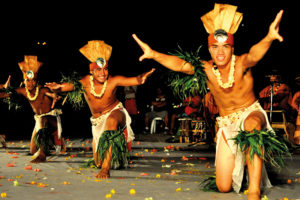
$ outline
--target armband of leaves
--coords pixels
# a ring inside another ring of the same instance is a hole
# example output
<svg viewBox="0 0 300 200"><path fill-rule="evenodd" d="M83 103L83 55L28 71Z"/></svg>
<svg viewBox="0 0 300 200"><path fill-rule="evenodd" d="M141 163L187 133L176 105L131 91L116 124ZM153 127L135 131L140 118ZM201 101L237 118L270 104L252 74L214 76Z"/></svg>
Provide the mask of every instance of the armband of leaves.
<svg viewBox="0 0 300 200"><path fill-rule="evenodd" d="M207 92L207 87L206 80L207 82L207 77L204 71L203 64L200 60L200 58L199 53L202 46L199 47L195 52L191 52L183 51L180 46L178 46L179 50L176 50L175 53L168 53L170 54L178 57L184 60L194 66L194 72L196 72L192 75L189 75L177 72L171 71L169 73L168 80L169 84L172 88L174 95L178 97L182 100L183 100L190 96L204 96Z"/></svg>
<svg viewBox="0 0 300 200"><path fill-rule="evenodd" d="M85 91L80 81L79 81L80 79L77 72L74 72L70 75L72 76L64 76L62 73L62 78L61 83L68 83L73 84L74 89L73 90L73 91L62 93L62 96L64 96L64 99L63 104L67 101L71 103L72 107L76 110L78 110L84 107L85 103L83 94Z"/></svg>
<svg viewBox="0 0 300 200"><path fill-rule="evenodd" d="M7 104L8 104L8 109L10 110L14 110L16 111L21 109L22 107L21 99L21 95L17 94L17 93L14 87L10 86L6 87L8 88L4 88L0 89L1 94L2 93L6 93L10 96L9 97L3 98L3 102Z"/></svg>

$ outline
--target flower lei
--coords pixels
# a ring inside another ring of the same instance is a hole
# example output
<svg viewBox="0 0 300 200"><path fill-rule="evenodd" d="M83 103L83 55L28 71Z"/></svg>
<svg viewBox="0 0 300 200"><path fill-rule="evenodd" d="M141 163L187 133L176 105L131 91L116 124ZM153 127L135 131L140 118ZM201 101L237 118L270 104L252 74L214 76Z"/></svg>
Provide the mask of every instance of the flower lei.
<svg viewBox="0 0 300 200"><path fill-rule="evenodd" d="M92 95L98 98L101 98L103 95L106 89L107 85L107 78L105 81L100 94L97 94L95 91L95 89L93 81L93 76L90 76L89 79L91 87L90 92Z"/></svg>
<svg viewBox="0 0 300 200"><path fill-rule="evenodd" d="M30 101L35 101L37 99L39 92L39 88L37 85L36 88L35 94L32 98L31 95L27 87L26 86L25 84L25 89L27 96Z"/></svg>
<svg viewBox="0 0 300 200"><path fill-rule="evenodd" d="M217 67L213 67L212 70L215 75L216 75L219 86L220 86L225 89L228 88L232 87L233 84L235 80L234 81L235 61L235 55L232 55L231 66L230 65L230 70L228 78L228 81L229 82L225 83L222 82L220 73Z"/></svg>

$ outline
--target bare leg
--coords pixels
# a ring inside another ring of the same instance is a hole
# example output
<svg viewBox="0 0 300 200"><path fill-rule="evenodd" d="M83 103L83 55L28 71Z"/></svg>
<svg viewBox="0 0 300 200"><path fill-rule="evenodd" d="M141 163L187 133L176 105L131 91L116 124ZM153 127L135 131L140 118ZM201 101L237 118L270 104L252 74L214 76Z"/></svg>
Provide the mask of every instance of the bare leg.
<svg viewBox="0 0 300 200"><path fill-rule="evenodd" d="M97 153L95 149L96 148L95 144L96 145L93 139L92 146L93 152L93 156L95 163L96 167L100 168L101 166L101 159L98 157L97 159ZM99 159L98 161L96 160Z"/></svg>
<svg viewBox="0 0 300 200"><path fill-rule="evenodd" d="M41 147L41 149L38 157L30 161L32 163L36 163L45 162L46 160L46 155L43 151ZM33 139L37 132L38 131L34 130L31 138L30 147L30 152L31 154L35 154L37 151L36 147L34 143Z"/></svg>
<svg viewBox="0 0 300 200"><path fill-rule="evenodd" d="M123 127L124 126L126 122L124 113L118 110L114 110L107 119L106 124L106 130L117 130L119 126ZM95 175L96 178L100 178L105 179L110 177L110 169L112 157L112 146L110 146L110 147L106 154L105 158L102 163L98 163L100 166L101 164L101 170L96 174ZM93 144L93 149L94 147L94 142ZM95 159L95 154L94 157ZM100 145L99 143L98 145Z"/></svg>
<svg viewBox="0 0 300 200"><path fill-rule="evenodd" d="M216 165L216 183L219 191L222 192L230 192L232 187L232 174L234 167L235 163L234 165L235 158L230 149L223 136L221 134L220 142L218 147Z"/></svg>
<svg viewBox="0 0 300 200"><path fill-rule="evenodd" d="M112 155L111 151L112 147L110 147L106 154L106 156L101 166L101 169L97 174L93 175L97 178L104 179L106 179L110 177L110 167L111 163Z"/></svg>
<svg viewBox="0 0 300 200"><path fill-rule="evenodd" d="M251 163L251 160L250 162L249 149L246 153L246 163L248 168L249 178L248 199L255 200L260 200L260 191L261 175L263 163L262 159L260 158L255 154ZM263 114L259 112L254 112L249 115L245 121L244 125L244 129L247 131L260 130L264 127L265 127L266 122Z"/></svg>

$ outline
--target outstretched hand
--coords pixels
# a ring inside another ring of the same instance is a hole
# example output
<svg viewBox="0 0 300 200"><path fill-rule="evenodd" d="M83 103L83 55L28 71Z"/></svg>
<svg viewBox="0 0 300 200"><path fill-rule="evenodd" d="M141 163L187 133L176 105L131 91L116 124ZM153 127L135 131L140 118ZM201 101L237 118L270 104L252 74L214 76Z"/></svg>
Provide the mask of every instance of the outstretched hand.
<svg viewBox="0 0 300 200"><path fill-rule="evenodd" d="M3 87L6 88L10 86L10 82L11 76L10 74L6 82Z"/></svg>
<svg viewBox="0 0 300 200"><path fill-rule="evenodd" d="M281 42L283 41L283 37L279 34L279 26L282 18L283 12L283 10L281 10L276 16L275 20L272 22L269 28L269 34L268 32L269 37L273 40L277 40L276 39L280 41Z"/></svg>
<svg viewBox="0 0 300 200"><path fill-rule="evenodd" d="M140 76L140 83L143 84L144 84L147 79L155 70L155 68L152 68L150 71L146 72L141 75Z"/></svg>
<svg viewBox="0 0 300 200"><path fill-rule="evenodd" d="M153 51L148 44L145 43L140 40L136 35L137 34L132 34L132 36L141 48L143 51L144 53L141 57L140 55L139 61L143 61L145 59L152 59L153 57Z"/></svg>
<svg viewBox="0 0 300 200"><path fill-rule="evenodd" d="M63 84L59 84L55 82L51 82L53 83L45 83L45 85L44 86L49 88L50 90L55 91L60 89L65 86L61 85Z"/></svg>

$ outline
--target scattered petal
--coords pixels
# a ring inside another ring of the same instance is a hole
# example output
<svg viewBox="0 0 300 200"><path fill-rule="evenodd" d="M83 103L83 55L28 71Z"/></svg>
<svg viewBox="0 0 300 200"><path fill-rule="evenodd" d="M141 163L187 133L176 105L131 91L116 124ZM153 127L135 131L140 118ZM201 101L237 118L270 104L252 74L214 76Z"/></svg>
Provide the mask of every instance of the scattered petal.
<svg viewBox="0 0 300 200"><path fill-rule="evenodd" d="M32 170L32 166L30 165L26 166L25 165L25 170Z"/></svg>
<svg viewBox="0 0 300 200"><path fill-rule="evenodd" d="M181 190L180 186L179 188L176 189L176 192L182 191Z"/></svg>
<svg viewBox="0 0 300 200"><path fill-rule="evenodd" d="M135 195L136 193L135 189L130 189L129 193L131 194L129 195Z"/></svg>
<svg viewBox="0 0 300 200"><path fill-rule="evenodd" d="M182 160L184 161L188 161L189 160L186 156L182 156Z"/></svg>
<svg viewBox="0 0 300 200"><path fill-rule="evenodd" d="M150 174L146 173L141 173L140 176L148 176Z"/></svg>
<svg viewBox="0 0 300 200"><path fill-rule="evenodd" d="M36 172L40 172L42 170L38 168L35 168L34 171Z"/></svg>
<svg viewBox="0 0 300 200"><path fill-rule="evenodd" d="M4 198L8 197L7 196L7 195L4 191L2 194L1 192L1 197Z"/></svg>
<svg viewBox="0 0 300 200"><path fill-rule="evenodd" d="M14 186L19 186L19 184L17 180L15 181L14 182Z"/></svg>
<svg viewBox="0 0 300 200"><path fill-rule="evenodd" d="M162 176L160 174L156 174L156 178L160 178Z"/></svg>
<svg viewBox="0 0 300 200"><path fill-rule="evenodd" d="M66 181L64 181L63 184L66 185L70 185L70 182Z"/></svg>
<svg viewBox="0 0 300 200"><path fill-rule="evenodd" d="M111 194L115 194L116 192L113 188L110 192Z"/></svg>
<svg viewBox="0 0 300 200"><path fill-rule="evenodd" d="M265 194L261 199L262 200L268 200L268 198Z"/></svg>
<svg viewBox="0 0 300 200"><path fill-rule="evenodd" d="M15 165L10 163L9 164L8 162L7 167L15 167Z"/></svg>
<svg viewBox="0 0 300 200"><path fill-rule="evenodd" d="M170 175L176 175L178 174L174 171L172 171L171 170Z"/></svg>
<svg viewBox="0 0 300 200"><path fill-rule="evenodd" d="M108 194L106 194L105 198L107 199L112 197L112 194L110 193Z"/></svg>

